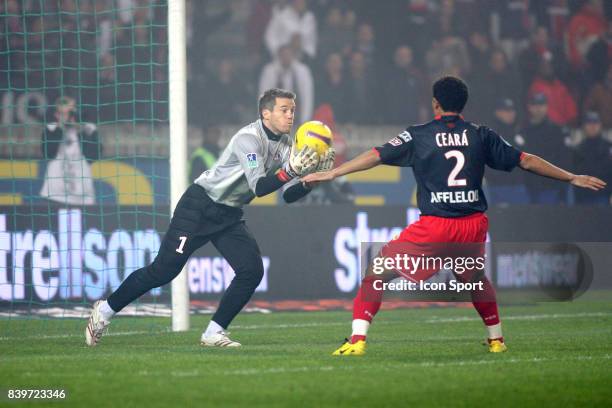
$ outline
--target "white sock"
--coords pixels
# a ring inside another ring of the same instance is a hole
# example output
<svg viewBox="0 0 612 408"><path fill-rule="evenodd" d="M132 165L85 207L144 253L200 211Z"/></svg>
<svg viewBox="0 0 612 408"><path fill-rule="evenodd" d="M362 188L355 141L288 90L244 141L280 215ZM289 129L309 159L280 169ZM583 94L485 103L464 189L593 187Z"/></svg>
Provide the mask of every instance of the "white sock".
<svg viewBox="0 0 612 408"><path fill-rule="evenodd" d="M359 335L366 336L370 323L369 321L361 319L354 319L352 323L352 335Z"/></svg>
<svg viewBox="0 0 612 408"><path fill-rule="evenodd" d="M489 340L490 339L500 338L503 337L502 332L501 323L497 323L499 324L488 326L486 326Z"/></svg>
<svg viewBox="0 0 612 408"><path fill-rule="evenodd" d="M211 320L203 334L203 336L209 336L217 333L220 331L224 331L224 328L219 325L219 324L212 320Z"/></svg>
<svg viewBox="0 0 612 408"><path fill-rule="evenodd" d="M107 301L105 300L100 304L99 311L105 321L110 321L111 319L116 313L109 305Z"/></svg>

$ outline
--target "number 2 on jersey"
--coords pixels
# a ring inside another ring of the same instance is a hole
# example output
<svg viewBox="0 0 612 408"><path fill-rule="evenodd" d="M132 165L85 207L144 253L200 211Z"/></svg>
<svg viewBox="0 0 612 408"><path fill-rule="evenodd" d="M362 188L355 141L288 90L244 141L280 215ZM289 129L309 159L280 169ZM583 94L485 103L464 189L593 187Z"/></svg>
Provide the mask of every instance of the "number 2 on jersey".
<svg viewBox="0 0 612 408"><path fill-rule="evenodd" d="M186 242L187 238L186 236L181 236L179 237L180 243L177 249L176 250L177 253L183 254L183 249Z"/></svg>
<svg viewBox="0 0 612 408"><path fill-rule="evenodd" d="M463 168L465 164L465 156L461 151L457 150L452 150L445 153L445 158L449 159L451 158L455 158L456 162L455 166L449 175L448 180L448 186L452 187L467 186L467 179L458 179L456 178L459 173Z"/></svg>

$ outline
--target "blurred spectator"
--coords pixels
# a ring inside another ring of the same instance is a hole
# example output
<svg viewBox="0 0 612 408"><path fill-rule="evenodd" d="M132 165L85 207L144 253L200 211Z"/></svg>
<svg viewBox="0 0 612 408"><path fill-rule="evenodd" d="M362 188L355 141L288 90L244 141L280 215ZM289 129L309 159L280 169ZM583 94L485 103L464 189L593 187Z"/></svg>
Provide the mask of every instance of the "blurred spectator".
<svg viewBox="0 0 612 408"><path fill-rule="evenodd" d="M605 140L602 136L602 125L599 116L596 112L587 112L584 119L582 130L584 137L583 141L576 147L575 156L575 172L578 174L588 174L602 179L608 181L612 179L612 144ZM577 204L596 205L610 205L610 190L607 188L600 191L594 191L586 189L575 189L575 199Z"/></svg>
<svg viewBox="0 0 612 408"><path fill-rule="evenodd" d="M561 73L564 71L563 66L565 58L561 49L553 45L549 36L548 30L542 26L537 26L531 34L529 46L518 55L518 67L520 71L522 82L525 86L529 86L533 81L537 73L540 62L543 58L552 59L556 73Z"/></svg>
<svg viewBox="0 0 612 408"><path fill-rule="evenodd" d="M111 50L113 43L113 30L114 28L113 15L107 2L103 1L96 1L94 5L95 15L97 22L97 52L100 57L111 52Z"/></svg>
<svg viewBox="0 0 612 408"><path fill-rule="evenodd" d="M293 34L290 40L288 45L291 49L294 56L297 60L305 64L310 67L315 65L315 60L313 59L306 53L304 51L302 44L301 36L298 34Z"/></svg>
<svg viewBox="0 0 612 408"><path fill-rule="evenodd" d="M320 35L319 47L319 60L326 60L329 54L334 53L340 53L341 56L348 56L355 37L355 13L350 10L343 11L340 7L332 6L328 12L324 24L319 31Z"/></svg>
<svg viewBox="0 0 612 408"><path fill-rule="evenodd" d="M231 8L227 6L214 14L209 14L206 6L210 0L193 0L198 2L193 4L193 18L194 22L193 31L193 38L188 49L190 60L194 66L203 68L207 66L208 58L208 38L223 26L229 22L232 16L232 12Z"/></svg>
<svg viewBox="0 0 612 408"><path fill-rule="evenodd" d="M325 103L316 108L313 116L313 120L317 120L323 122L329 127L333 134L333 146L336 152L335 159L335 166L339 166L347 160L348 148L345 137L337 130L336 122L333 109L329 104Z"/></svg>
<svg viewBox="0 0 612 408"><path fill-rule="evenodd" d="M44 25L42 16L31 17L28 22L30 34L27 37L27 51L25 54L25 67L27 67L27 84L32 88L42 87L42 79L45 74L45 59L47 52L47 47L43 46L44 36Z"/></svg>
<svg viewBox="0 0 612 408"><path fill-rule="evenodd" d="M20 3L16 0L9 0L0 4L0 27L2 35L2 40L0 46L0 50L2 53L2 58L0 58L0 73L7 76L2 79L3 85L10 86L13 88L25 88L25 36L24 34L27 30L25 26Z"/></svg>
<svg viewBox="0 0 612 408"><path fill-rule="evenodd" d="M598 114L605 129L612 129L612 63L608 67L607 74L603 81L596 83L590 90L584 102L584 109L588 111L594 111Z"/></svg>
<svg viewBox="0 0 612 408"><path fill-rule="evenodd" d="M491 128L494 130L505 139L514 143L517 135L518 127L518 120L516 105L512 99L508 98L499 98L494 105L494 117L491 123ZM504 174L510 174L509 172Z"/></svg>
<svg viewBox="0 0 612 408"><path fill-rule="evenodd" d="M460 36L461 34L460 25L463 24L459 21L464 19L462 18L456 18L455 11L455 5L454 0L439 0L439 8L436 15L437 21L437 32L443 36L450 35L455 35Z"/></svg>
<svg viewBox="0 0 612 408"><path fill-rule="evenodd" d="M490 31L490 17L487 8L483 6L483 0L453 0L448 3L452 3L454 31L463 38L468 38L470 33L474 30L475 27L481 27L482 30L488 34ZM488 3L490 0L486 0Z"/></svg>
<svg viewBox="0 0 612 408"><path fill-rule="evenodd" d="M366 65L368 66L368 69L372 69L374 65L376 48L375 47L375 36L374 29L372 25L368 23L363 23L359 25L357 32L356 41L353 51L361 53L364 56Z"/></svg>
<svg viewBox="0 0 612 408"><path fill-rule="evenodd" d="M551 121L558 125L568 125L574 123L577 117L577 106L574 99L566 85L558 79L551 61L549 58L541 58L537 76L529 88L529 95L541 93L547 97L548 103L548 116Z"/></svg>
<svg viewBox="0 0 612 408"><path fill-rule="evenodd" d="M218 143L221 135L221 130L217 127L210 127L203 130L203 144L195 150L190 156L189 171L189 176L188 183L192 183L197 178L204 172L212 168L218 159L220 151Z"/></svg>
<svg viewBox="0 0 612 408"><path fill-rule="evenodd" d="M486 62L489 61L491 51L491 47L487 33L476 30L469 34L468 50L472 64L472 69L471 74L474 79L480 81L487 71L487 66Z"/></svg>
<svg viewBox="0 0 612 408"><path fill-rule="evenodd" d="M44 198L61 203L75 205L90 205L95 204L95 193L90 164L91 160L99 160L102 147L99 143L98 133L95 125L91 123L78 123L78 113L75 100L70 97L61 97L56 102L54 116L57 121L46 124L42 134L42 152L44 158L50 160L47 165L44 182L39 195Z"/></svg>
<svg viewBox="0 0 612 408"><path fill-rule="evenodd" d="M527 46L528 38L532 23L529 13L528 6L529 2L524 0L493 0L492 7L492 29L494 42L499 44L509 58L512 59L523 49Z"/></svg>
<svg viewBox="0 0 612 408"><path fill-rule="evenodd" d="M144 20L137 20L133 29L132 47L131 48L133 65L132 68L134 81L132 85L134 92L134 119L146 121L152 120L152 92L151 92L153 76L152 77L154 63L153 56L153 48L150 42L150 27ZM135 18L143 18L148 14L143 14L147 9L141 9L135 13Z"/></svg>
<svg viewBox="0 0 612 408"><path fill-rule="evenodd" d="M151 27L151 45L153 49L155 65L153 67L153 72L155 83L152 84L153 90L153 99L152 103L154 111L155 119L166 123L168 119L168 94L169 90L168 83L168 56L167 47L163 45L168 44L167 19L167 9L164 5L161 0L159 0L153 14L153 24Z"/></svg>
<svg viewBox="0 0 612 408"><path fill-rule="evenodd" d="M612 21L608 21L608 31L598 39L590 48L587 54L588 66L588 72L589 70L588 78L591 82L587 85L591 86L596 82L605 80L609 64L612 63Z"/></svg>
<svg viewBox="0 0 612 408"><path fill-rule="evenodd" d="M546 27L552 39L556 43L562 43L565 39L565 34L567 31L567 26L569 22L570 12L568 5L568 0L550 0L546 1L529 1L529 7L535 17L537 25Z"/></svg>
<svg viewBox="0 0 612 408"><path fill-rule="evenodd" d="M116 0L117 4L117 9L118 15L122 24L130 24L134 19L135 21L137 13L144 14L148 21L150 9L147 7L152 0Z"/></svg>
<svg viewBox="0 0 612 408"><path fill-rule="evenodd" d="M24 31L22 13L21 2L14 0L7 0L0 3L0 10L2 17L1 23L2 27L2 33L14 34L13 38L9 38L9 46L12 48L22 45L24 41L23 36Z"/></svg>
<svg viewBox="0 0 612 408"><path fill-rule="evenodd" d="M303 51L311 58L315 58L317 49L317 24L315 14L308 10L306 0L290 0L287 4L284 0L272 8L272 16L265 32L265 42L270 55L274 57L282 46L289 44L293 35L299 35Z"/></svg>
<svg viewBox="0 0 612 408"><path fill-rule="evenodd" d="M318 77L316 91L316 106L323 104L329 104L329 108L333 110L333 114L337 119L341 123L346 121L347 117L348 85L344 72L344 61L339 53L331 53L327 58L324 72Z"/></svg>
<svg viewBox="0 0 612 408"><path fill-rule="evenodd" d="M134 55L132 51L132 26L114 26L114 34L116 46L114 51L116 66L116 79L118 84L117 93L117 120L131 121L134 116L134 90L132 85L137 78L133 65L134 59Z"/></svg>
<svg viewBox="0 0 612 408"><path fill-rule="evenodd" d="M582 68L585 64L585 58L588 51L591 46L597 40L599 36L605 33L607 29L607 24L604 13L602 0L588 0L574 16L570 20L567 34L568 50L568 58L571 63L573 68L577 70Z"/></svg>
<svg viewBox="0 0 612 408"><path fill-rule="evenodd" d="M465 41L462 39L449 33L434 41L432 46L426 56L427 67L431 77L438 78L447 75L452 75L460 77L464 76L470 72L471 65Z"/></svg>
<svg viewBox="0 0 612 408"><path fill-rule="evenodd" d="M117 97L118 110L118 120L131 120L148 121L152 119L152 86L154 59L154 50L150 42L150 27L145 21L139 20L130 25L118 27L116 35L117 46L115 52L118 88ZM136 13L134 17L140 19L146 18L147 14Z"/></svg>
<svg viewBox="0 0 612 408"><path fill-rule="evenodd" d="M425 88L427 85L427 81L424 75L413 63L413 54L412 50L409 46L403 45L396 49L394 57L394 64L385 80L385 101L387 106L384 112L384 121L393 124L400 124L406 126L422 121L426 120L427 114L425 96Z"/></svg>
<svg viewBox="0 0 612 408"><path fill-rule="evenodd" d="M293 52L289 45L283 45L278 51L278 57L264 67L261 74L259 84L259 93L262 94L266 90L272 88L280 88L290 90L297 94L297 113L295 121L299 123L309 120L312 116L314 105L314 86L311 71L306 65L295 59Z"/></svg>
<svg viewBox="0 0 612 408"><path fill-rule="evenodd" d="M99 123L112 121L113 122L117 120L116 108L117 94L116 69L115 61L112 54L106 53L101 56L99 61L98 78L98 85L96 88L97 94L95 100L89 101L89 104L94 106L98 116L96 121Z"/></svg>
<svg viewBox="0 0 612 408"><path fill-rule="evenodd" d="M560 167L568 169L571 162L571 154L567 144L568 135L566 131L553 123L548 118L548 100L546 95L542 93L536 93L529 99L528 106L529 122L514 139L519 150L538 155L546 160L551 160ZM565 184L559 183L552 180L540 177L526 177L525 182L532 204L556 204L565 203L567 190Z"/></svg>
<svg viewBox="0 0 612 408"><path fill-rule="evenodd" d="M491 203L496 204L506 203L509 204L524 204L529 202L528 194L524 184L523 172L513 172L509 173L487 169L486 178L489 188L489 192L488 196ZM494 105L494 116L491 122L491 128L506 140L512 143L516 143L518 128L517 113L515 104L511 98L499 98Z"/></svg>
<svg viewBox="0 0 612 408"><path fill-rule="evenodd" d="M236 68L241 74L250 75L257 75L259 66L254 64L250 60L249 49L250 43L247 37L248 28L247 24L250 13L249 0L238 0L218 1L210 1L209 18L195 21L198 26L203 26L194 30L196 40L193 45L192 49L197 52L204 52L206 69L214 71L217 61L226 58L232 59ZM205 50L199 51L202 41L206 41ZM206 28L207 22L212 24ZM194 0L199 4L201 0Z"/></svg>
<svg viewBox="0 0 612 408"><path fill-rule="evenodd" d="M412 47L414 51L416 61L424 61L425 55L431 44L431 39L435 31L434 24L435 13L432 3L428 0L409 0L407 14L404 18L406 23L400 26L399 38L405 38Z"/></svg>
<svg viewBox="0 0 612 408"><path fill-rule="evenodd" d="M516 103L520 100L520 96L521 83L516 71L509 66L504 51L499 48L490 54L486 70L482 76L478 77L471 75L475 84L474 89L474 94L478 103L473 105L470 110L475 110L477 114L476 117L482 118L485 123L489 122L493 119L494 113L493 111L500 98L507 98Z"/></svg>
<svg viewBox="0 0 612 408"><path fill-rule="evenodd" d="M218 64L213 75L208 75L206 80L204 81L203 88L198 90L196 93L200 101L203 98L205 102L203 107L196 103L194 104L197 108L198 112L193 112L194 116L193 123L199 123L202 128L224 124L232 124L239 123L248 107L249 98L246 90L246 86L243 82L236 74L236 69L233 63L228 59L222 59Z"/></svg>
<svg viewBox="0 0 612 408"><path fill-rule="evenodd" d="M80 82L87 84L94 83L96 79L96 71L98 59L95 50L97 30L97 21L94 15L94 9L93 0L80 0L77 5L75 12L78 25L78 44L79 52L78 56L79 60L79 68L81 77Z"/></svg>
<svg viewBox="0 0 612 408"><path fill-rule="evenodd" d="M259 55L263 53L263 40L267 25L272 15L272 6L270 0L250 0L251 8L246 28L247 34L247 46L250 53L253 54Z"/></svg>
<svg viewBox="0 0 612 408"><path fill-rule="evenodd" d="M80 76L77 74L80 68L79 63L80 52L82 50L79 39L80 32L78 28L79 21L77 14L77 7L74 0L67 0L60 3L60 24L59 26L61 38L61 54L62 76L62 85L63 91L72 94L77 95L79 91L79 86Z"/></svg>
<svg viewBox="0 0 612 408"><path fill-rule="evenodd" d="M379 122L380 107L376 92L376 82L372 74L368 69L364 55L359 52L354 52L351 56L349 70L349 82L348 97L346 102L348 111L348 115L347 120L352 123L359 124L374 124Z"/></svg>

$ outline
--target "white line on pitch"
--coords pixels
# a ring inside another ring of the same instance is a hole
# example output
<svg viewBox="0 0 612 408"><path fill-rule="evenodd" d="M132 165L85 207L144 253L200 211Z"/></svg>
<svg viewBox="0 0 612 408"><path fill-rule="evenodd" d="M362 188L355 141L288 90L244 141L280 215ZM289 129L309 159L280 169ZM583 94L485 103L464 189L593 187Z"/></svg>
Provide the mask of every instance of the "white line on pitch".
<svg viewBox="0 0 612 408"><path fill-rule="evenodd" d="M552 319L565 318L588 317L603 317L612 316L612 313L600 312L592 312L586 313L562 314L550 314L528 315L519 315L501 316L501 320L531 320ZM477 321L482 320L478 317L465 317L443 318L434 317L426 320L425 323L441 323L454 322Z"/></svg>
<svg viewBox="0 0 612 408"><path fill-rule="evenodd" d="M79 332L80 333L75 333L52 335L37 335L33 336L13 337L0 337L0 341L15 341L31 339L56 339L78 337L84 337L84 334ZM138 335L156 333L162 333L171 332L168 330L163 331L126 331L110 332L104 335L107 336L117 336L134 335Z"/></svg>
<svg viewBox="0 0 612 408"><path fill-rule="evenodd" d="M232 326L232 329L249 330L284 329L287 328L301 328L331 326L344 326L349 324L348 319L347 322L331 322L284 324L241 325ZM502 320L533 320L586 317L605 317L612 316L612 313L600 312L594 312L590 313L558 314L522 315L518 315L502 316ZM16 337L0 337L0 341L15 341L33 339L55 339L77 337L83 336L81 332L56 335L39 335ZM444 323L455 322L480 321L480 317L461 317L449 318L435 317L423 321L429 323ZM169 330L151 330L147 331L139 331L109 332L106 336L137 335L156 333L173 333ZM395 324L405 321L396 319L390 320L382 319L376 322L377 325L386 324ZM200 329L192 329L189 331L196 331Z"/></svg>

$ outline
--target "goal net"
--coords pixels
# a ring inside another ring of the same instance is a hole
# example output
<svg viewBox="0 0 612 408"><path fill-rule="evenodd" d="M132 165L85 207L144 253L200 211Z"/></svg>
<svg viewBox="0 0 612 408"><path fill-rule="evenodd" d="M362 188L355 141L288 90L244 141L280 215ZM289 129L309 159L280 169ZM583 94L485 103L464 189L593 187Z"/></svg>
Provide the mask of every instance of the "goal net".
<svg viewBox="0 0 612 408"><path fill-rule="evenodd" d="M170 206L169 158L167 2L162 0L0 0L0 100L2 104L0 130L0 318L9 332L23 321L56 317L84 317L94 301L108 296L132 271L149 263L155 255L169 220ZM153 290L128 309L125 314L169 315L170 291L166 287Z"/></svg>

